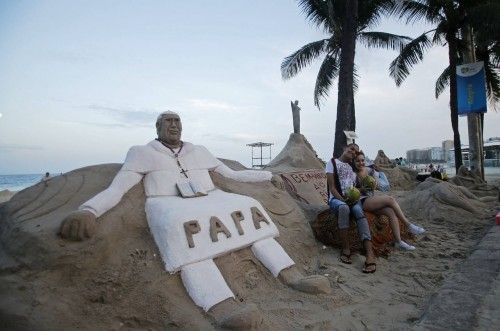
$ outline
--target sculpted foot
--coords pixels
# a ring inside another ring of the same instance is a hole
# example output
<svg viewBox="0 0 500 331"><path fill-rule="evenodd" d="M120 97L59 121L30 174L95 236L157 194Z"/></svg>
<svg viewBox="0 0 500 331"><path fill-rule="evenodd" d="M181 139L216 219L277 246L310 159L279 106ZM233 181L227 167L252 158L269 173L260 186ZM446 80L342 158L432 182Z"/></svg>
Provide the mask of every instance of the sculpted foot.
<svg viewBox="0 0 500 331"><path fill-rule="evenodd" d="M209 312L215 319L220 327L230 329L252 329L261 326L263 322L263 317L258 307L254 304L243 304L239 303L233 299L227 299L210 308Z"/></svg>
<svg viewBox="0 0 500 331"><path fill-rule="evenodd" d="M279 277L282 282L287 285L299 291L312 294L327 294L331 292L330 282L326 277L319 275L304 276L299 272L295 266L282 270L279 274Z"/></svg>

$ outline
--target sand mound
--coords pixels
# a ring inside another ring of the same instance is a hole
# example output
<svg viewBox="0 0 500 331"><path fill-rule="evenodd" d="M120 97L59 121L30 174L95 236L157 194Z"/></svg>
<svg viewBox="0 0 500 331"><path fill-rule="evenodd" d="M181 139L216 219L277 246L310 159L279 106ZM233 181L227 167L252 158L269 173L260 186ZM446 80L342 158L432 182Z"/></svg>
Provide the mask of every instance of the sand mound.
<svg viewBox="0 0 500 331"><path fill-rule="evenodd" d="M380 167L380 170L386 174L388 178L391 188L391 190L410 190L416 187L420 183L416 180L417 172L408 168L404 167L397 166L392 168L386 167Z"/></svg>
<svg viewBox="0 0 500 331"><path fill-rule="evenodd" d="M17 192L15 192L11 191L7 189L5 190L0 191L0 203L2 203L10 200Z"/></svg>
<svg viewBox="0 0 500 331"><path fill-rule="evenodd" d="M307 140L304 135L301 134L291 133L288 142L280 153L267 165L266 170L279 173L290 172L307 169L324 169L324 164L322 160L317 157L317 154L311 145Z"/></svg>
<svg viewBox="0 0 500 331"><path fill-rule="evenodd" d="M195 306L185 291L178 274L170 275L165 271L147 224L144 209L145 198L141 182L130 190L116 207L99 218L98 234L90 240L83 242L69 242L60 239L56 234L63 217L95 194L107 187L119 168L120 164L107 164L79 169L52 179L48 186L38 184L17 194L12 200L0 207L0 329L66 330L71 329L152 329L156 330L173 328L192 329L214 329L212 319ZM265 313L268 328L305 328L314 321L328 323L330 309L350 301L349 296L337 287L331 295L307 295L284 286L266 270L247 248L215 260L238 300L257 303ZM214 174L215 184L227 191L249 195L259 200L268 211L279 229L281 235L278 240L306 275L319 273L318 247L308 223L300 209L286 192L278 189L268 182L247 184L235 182Z"/></svg>
<svg viewBox="0 0 500 331"><path fill-rule="evenodd" d="M462 186L458 186L448 182L432 178L427 178L424 182L420 183L414 190L408 193L402 202L401 205L404 210L417 214L424 218L446 221L456 225L474 216L484 216L486 205L477 197L466 188Z"/></svg>
<svg viewBox="0 0 500 331"><path fill-rule="evenodd" d="M459 169L457 175L450 179L450 182L456 185L462 186L467 188L471 192L475 195L479 197L491 197L495 198L499 196L500 192L499 187L493 185L489 185L478 176L470 171L463 165Z"/></svg>

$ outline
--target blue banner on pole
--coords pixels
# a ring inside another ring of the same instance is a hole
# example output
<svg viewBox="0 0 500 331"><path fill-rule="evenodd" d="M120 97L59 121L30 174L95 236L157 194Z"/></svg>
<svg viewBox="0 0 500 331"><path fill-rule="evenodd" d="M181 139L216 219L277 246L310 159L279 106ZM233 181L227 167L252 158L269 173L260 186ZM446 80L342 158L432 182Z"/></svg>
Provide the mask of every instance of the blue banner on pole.
<svg viewBox="0 0 500 331"><path fill-rule="evenodd" d="M478 62L456 66L457 81L458 115L466 115L469 113L485 113L487 110L484 63L482 62Z"/></svg>

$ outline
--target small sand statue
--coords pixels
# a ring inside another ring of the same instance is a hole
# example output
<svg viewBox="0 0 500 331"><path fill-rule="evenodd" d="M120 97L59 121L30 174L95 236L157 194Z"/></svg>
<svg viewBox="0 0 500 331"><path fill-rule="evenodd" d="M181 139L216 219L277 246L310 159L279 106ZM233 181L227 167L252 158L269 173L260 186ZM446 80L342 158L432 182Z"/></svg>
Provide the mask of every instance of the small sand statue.
<svg viewBox="0 0 500 331"><path fill-rule="evenodd" d="M295 102L291 101L292 114L293 118L293 123L294 133L300 134L300 113L301 109L298 105L299 101L297 100L293 101Z"/></svg>
<svg viewBox="0 0 500 331"><path fill-rule="evenodd" d="M378 167L388 167L393 168L396 166L395 165L384 152L383 150L379 150L376 157L374 161L374 164Z"/></svg>

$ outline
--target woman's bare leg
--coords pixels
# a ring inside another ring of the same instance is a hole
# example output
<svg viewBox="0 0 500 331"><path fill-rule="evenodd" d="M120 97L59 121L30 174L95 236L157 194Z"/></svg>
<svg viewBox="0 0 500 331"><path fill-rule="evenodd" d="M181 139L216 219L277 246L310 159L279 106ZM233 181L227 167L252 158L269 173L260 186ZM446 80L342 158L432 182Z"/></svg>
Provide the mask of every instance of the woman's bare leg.
<svg viewBox="0 0 500 331"><path fill-rule="evenodd" d="M363 205L364 210L373 212L376 214L380 214L387 215L390 220L390 225L395 239L398 247L405 250L414 250L415 247L404 242L401 238L398 216L396 210L393 208L395 204L399 209L399 207L393 198L389 196L378 196L370 197L366 199ZM412 224L405 218L401 220L406 221L408 225Z"/></svg>
<svg viewBox="0 0 500 331"><path fill-rule="evenodd" d="M399 221L394 212L392 208L387 207L382 209L377 212L379 214L385 215L389 217L389 221L394 237L397 242L401 242L401 237L400 232Z"/></svg>
<svg viewBox="0 0 500 331"><path fill-rule="evenodd" d="M393 197L389 196L386 196L389 198L390 202L390 206L394 211L398 219L399 219L404 222L407 226L410 226L412 224L406 217L400 207L398 203Z"/></svg>
<svg viewBox="0 0 500 331"><path fill-rule="evenodd" d="M376 195L378 196L373 196L366 199L363 205L363 209L367 211L375 212L384 208L391 208L394 212L396 217L406 224L408 227L412 223L406 218L396 200L390 196L386 195Z"/></svg>

